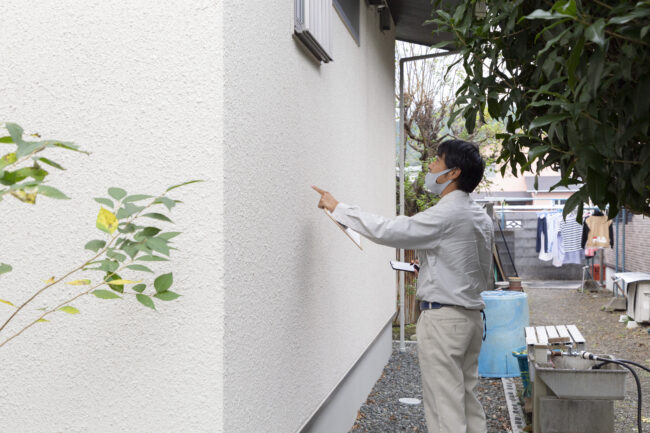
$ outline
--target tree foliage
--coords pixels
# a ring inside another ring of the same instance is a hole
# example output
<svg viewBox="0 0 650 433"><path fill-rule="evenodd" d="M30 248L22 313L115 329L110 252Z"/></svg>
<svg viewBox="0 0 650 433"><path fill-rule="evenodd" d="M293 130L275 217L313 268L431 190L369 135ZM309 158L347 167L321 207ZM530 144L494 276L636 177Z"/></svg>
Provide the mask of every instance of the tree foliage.
<svg viewBox="0 0 650 433"><path fill-rule="evenodd" d="M454 55L407 62L404 65L404 128L407 147L418 153L418 163L422 170L413 179L405 178L405 214L410 216L427 209L437 203L438 199L426 191L423 180L428 170L428 164L436 157L439 144L448 139L461 139L476 143L489 164L494 162L497 143L496 135L503 131L503 125L486 114L478 123L476 127L470 134L459 117L450 123L455 100L454 95L455 90L464 79L464 72L459 68L448 68L455 60ZM410 44L398 43L396 53L399 58L418 56L432 52ZM488 181L484 178L482 187L487 186ZM400 196L396 196L397 204Z"/></svg>
<svg viewBox="0 0 650 433"><path fill-rule="evenodd" d="M91 257L81 261L80 265L58 277L52 277L28 299L17 304L7 299L0 299L4 309L12 312L0 321L0 348L36 323L49 322L45 317L55 313L80 314L79 309L68 304L83 296L91 294L100 299L118 299L131 298L148 308L156 309L154 298L158 301L172 301L182 296L171 290L174 275L170 272L147 278L147 274L155 275L155 266L145 262L166 262L170 259L174 238L182 233L175 231L165 231L173 222L167 214L181 201L168 196L171 192L183 186L202 181L194 180L171 186L157 196L142 194L128 194L126 190L118 187L107 188L107 197L97 197L93 199L100 205L95 223L96 228L103 233L102 239L94 239L86 243L84 248L92 253ZM9 193L24 203L35 204L37 194L62 199L68 197L60 191L43 183L48 172L41 168L41 163L63 170L59 164L39 154L47 148L58 147L81 152L75 144L55 140L27 141L23 138L23 129L15 123L5 123L9 135L0 138L0 143L16 146L16 151L5 154L0 160L0 184L6 187L0 189L0 198ZM56 306L40 308L37 317L19 331L6 338L6 326L42 293L60 283L77 288L75 293ZM12 271L12 266L0 262L0 275ZM146 284L145 280L153 280L153 284Z"/></svg>
<svg viewBox="0 0 650 433"><path fill-rule="evenodd" d="M2 152L0 159L0 202L8 194L26 203L34 204L38 195L45 196L56 199L69 199L64 193L54 187L45 184L45 180L49 173L43 166L53 167L58 170L66 170L59 164L41 154L47 149L60 148L88 154L72 143L58 140L33 140L25 139L23 128L18 124L7 122L0 125L0 146L9 146L14 148L9 153ZM30 137L41 138L39 134L35 133Z"/></svg>
<svg viewBox="0 0 650 433"><path fill-rule="evenodd" d="M461 114L469 131L473 131L476 115L485 112L504 121L507 131L500 135L502 148L499 158L502 174L509 166L514 176L520 171L531 171L538 175L543 168L551 167L561 172L561 181L554 187L582 184L581 188L568 200L564 210L565 215L578 206L577 218L582 219L583 204L590 201L603 208L609 205L609 216L613 218L621 207L650 216L650 148L648 137L650 113L650 1L621 1L617 2L569 0L551 2L540 0L497 0L486 2L467 0L455 6L439 0L434 19L439 31L453 33L454 39L441 44L458 49L466 76L456 95L457 108L450 120Z"/></svg>

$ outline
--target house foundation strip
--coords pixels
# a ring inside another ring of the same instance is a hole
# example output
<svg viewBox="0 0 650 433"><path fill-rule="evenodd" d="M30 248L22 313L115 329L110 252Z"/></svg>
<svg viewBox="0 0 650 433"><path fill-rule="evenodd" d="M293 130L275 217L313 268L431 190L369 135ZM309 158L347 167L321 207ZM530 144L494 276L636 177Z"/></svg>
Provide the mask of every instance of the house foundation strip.
<svg viewBox="0 0 650 433"><path fill-rule="evenodd" d="M381 375L392 353L392 324L396 314L393 314L378 334L362 353L333 389L328 394L313 413L295 433L347 433L353 426L359 409L366 399Z"/></svg>

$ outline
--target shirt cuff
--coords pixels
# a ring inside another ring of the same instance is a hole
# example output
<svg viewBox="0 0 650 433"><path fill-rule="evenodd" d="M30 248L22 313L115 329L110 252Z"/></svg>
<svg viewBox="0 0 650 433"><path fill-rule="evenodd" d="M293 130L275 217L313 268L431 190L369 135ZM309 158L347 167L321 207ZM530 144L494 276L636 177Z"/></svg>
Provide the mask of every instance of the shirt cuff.
<svg viewBox="0 0 650 433"><path fill-rule="evenodd" d="M332 215L336 220L340 222L340 220L346 216L347 211L351 206L341 202L340 201L332 213Z"/></svg>

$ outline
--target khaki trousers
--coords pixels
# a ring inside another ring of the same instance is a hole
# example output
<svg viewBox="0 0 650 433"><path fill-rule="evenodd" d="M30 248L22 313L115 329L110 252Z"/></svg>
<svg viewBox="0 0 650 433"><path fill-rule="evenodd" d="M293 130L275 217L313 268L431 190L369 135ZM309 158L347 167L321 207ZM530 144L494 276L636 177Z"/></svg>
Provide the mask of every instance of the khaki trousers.
<svg viewBox="0 0 650 433"><path fill-rule="evenodd" d="M468 310L458 307L443 307L439 309L424 310L419 317L417 325L417 336L418 354L422 380L424 411L429 433L486 433L486 423L485 414L476 394L476 388L478 384L478 358L482 342L483 326L481 312L476 310Z"/></svg>

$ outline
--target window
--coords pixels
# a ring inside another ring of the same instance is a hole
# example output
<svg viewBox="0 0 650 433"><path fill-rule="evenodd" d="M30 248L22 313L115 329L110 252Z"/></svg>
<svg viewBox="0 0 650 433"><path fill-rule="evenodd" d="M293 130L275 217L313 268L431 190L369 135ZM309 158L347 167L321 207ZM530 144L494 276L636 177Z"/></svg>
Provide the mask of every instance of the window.
<svg viewBox="0 0 650 433"><path fill-rule="evenodd" d="M321 0L295 0L294 32L297 37L318 60L326 63L332 60L331 19L331 7L329 1Z"/></svg>
<svg viewBox="0 0 650 433"><path fill-rule="evenodd" d="M342 20L358 45L360 44L360 0L333 0L333 5Z"/></svg>

